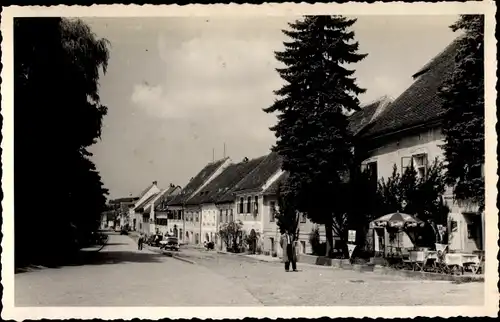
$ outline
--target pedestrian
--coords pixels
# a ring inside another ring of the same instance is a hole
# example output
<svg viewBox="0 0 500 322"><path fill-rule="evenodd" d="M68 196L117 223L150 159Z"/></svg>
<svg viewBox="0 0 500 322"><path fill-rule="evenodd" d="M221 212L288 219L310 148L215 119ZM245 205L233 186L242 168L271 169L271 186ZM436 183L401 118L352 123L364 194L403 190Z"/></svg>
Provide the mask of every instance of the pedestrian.
<svg viewBox="0 0 500 322"><path fill-rule="evenodd" d="M138 242L138 250L142 250L143 242L143 236L142 233L139 237Z"/></svg>
<svg viewBox="0 0 500 322"><path fill-rule="evenodd" d="M283 260L285 264L285 271L289 271L290 267L290 263L291 263L293 271L297 272L296 262L297 260L296 247L294 239L293 241L293 236L287 232L283 232L280 243L283 250Z"/></svg>

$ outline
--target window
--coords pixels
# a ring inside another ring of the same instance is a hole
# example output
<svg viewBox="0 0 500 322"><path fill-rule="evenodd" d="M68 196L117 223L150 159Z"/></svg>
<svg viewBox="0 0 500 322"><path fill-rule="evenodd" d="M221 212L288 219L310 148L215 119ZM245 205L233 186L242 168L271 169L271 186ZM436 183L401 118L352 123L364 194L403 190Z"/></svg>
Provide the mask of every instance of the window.
<svg viewBox="0 0 500 322"><path fill-rule="evenodd" d="M251 213L251 197L247 197L247 206L246 213Z"/></svg>
<svg viewBox="0 0 500 322"><path fill-rule="evenodd" d="M475 239L477 236L477 226L473 224L467 224L467 229L468 239Z"/></svg>
<svg viewBox="0 0 500 322"><path fill-rule="evenodd" d="M300 213L300 223L306 223L307 219L306 220L306 215L304 213Z"/></svg>
<svg viewBox="0 0 500 322"><path fill-rule="evenodd" d="M424 177L427 175L427 154L421 154L413 156L412 160L416 171L417 171L418 176L423 178Z"/></svg>
<svg viewBox="0 0 500 322"><path fill-rule="evenodd" d="M302 247L301 248L301 252L305 254L306 252L306 242L304 241L300 241Z"/></svg>
<svg viewBox="0 0 500 322"><path fill-rule="evenodd" d="M276 202L272 201L270 203L270 222L274 222L275 221L276 209Z"/></svg>
<svg viewBox="0 0 500 322"><path fill-rule="evenodd" d="M406 170L412 167L412 158L410 157L402 157L401 160L401 174L404 174Z"/></svg>
<svg viewBox="0 0 500 322"><path fill-rule="evenodd" d="M222 222L223 218L223 211L224 210L220 209L219 220L219 222Z"/></svg>
<svg viewBox="0 0 500 322"><path fill-rule="evenodd" d="M428 161L428 157L426 153L425 153L414 155L410 157L402 157L401 162L401 166L402 172L400 173L404 174L405 171L410 168L413 167L417 173L418 177L425 177L427 174Z"/></svg>
<svg viewBox="0 0 500 322"><path fill-rule="evenodd" d="M254 199L254 213L257 214L259 213L258 198L258 196L255 196Z"/></svg>
<svg viewBox="0 0 500 322"><path fill-rule="evenodd" d="M225 212L225 222L228 222L228 209L226 209Z"/></svg>
<svg viewBox="0 0 500 322"><path fill-rule="evenodd" d="M229 223L230 222L234 221L233 220L233 209L230 209Z"/></svg>
<svg viewBox="0 0 500 322"><path fill-rule="evenodd" d="M242 198L240 198L239 208L239 212L238 213L242 214L243 212L243 207L244 199Z"/></svg>
<svg viewBox="0 0 500 322"><path fill-rule="evenodd" d="M374 161L373 162L369 162L362 165L361 171L369 176L368 177L373 189L377 190L378 176L378 172L377 163L378 162Z"/></svg>
<svg viewBox="0 0 500 322"><path fill-rule="evenodd" d="M198 222L199 222L199 215L197 212L195 216L195 221Z"/></svg>

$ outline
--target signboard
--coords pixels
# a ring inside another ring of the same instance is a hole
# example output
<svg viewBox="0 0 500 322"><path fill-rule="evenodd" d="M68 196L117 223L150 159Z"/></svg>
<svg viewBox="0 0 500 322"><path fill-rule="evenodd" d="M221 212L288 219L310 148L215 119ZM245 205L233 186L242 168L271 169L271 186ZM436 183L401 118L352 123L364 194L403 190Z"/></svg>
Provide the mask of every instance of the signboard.
<svg viewBox="0 0 500 322"><path fill-rule="evenodd" d="M356 231L354 230L349 230L348 233L348 242L353 242L353 244L356 240Z"/></svg>
<svg viewBox="0 0 500 322"><path fill-rule="evenodd" d="M356 248L356 245L350 244L346 245L348 246L348 250L349 258L351 258L355 248Z"/></svg>

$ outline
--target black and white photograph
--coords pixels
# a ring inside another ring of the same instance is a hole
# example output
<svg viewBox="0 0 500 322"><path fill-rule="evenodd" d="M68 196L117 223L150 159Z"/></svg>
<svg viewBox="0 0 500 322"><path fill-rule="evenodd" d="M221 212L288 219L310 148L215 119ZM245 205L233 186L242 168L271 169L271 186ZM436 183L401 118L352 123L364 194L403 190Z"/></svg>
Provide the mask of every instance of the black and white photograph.
<svg viewBox="0 0 500 322"><path fill-rule="evenodd" d="M190 317L311 316L399 317L420 316L496 316L498 309L496 174L496 72L494 4L486 1L473 10L471 6L427 4L399 4L397 12L384 4L364 4L357 12L346 5L292 5L276 5L266 13L265 5L241 7L227 5L174 7L104 6L61 8L9 7L2 12L2 151L3 228L2 250L3 318L129 318Z"/></svg>

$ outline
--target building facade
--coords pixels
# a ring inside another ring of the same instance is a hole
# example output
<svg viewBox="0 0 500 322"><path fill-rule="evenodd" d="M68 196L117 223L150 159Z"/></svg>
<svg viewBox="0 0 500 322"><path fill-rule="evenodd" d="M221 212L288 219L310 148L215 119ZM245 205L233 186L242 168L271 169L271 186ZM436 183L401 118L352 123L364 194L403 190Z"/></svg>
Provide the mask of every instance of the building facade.
<svg viewBox="0 0 500 322"><path fill-rule="evenodd" d="M379 179L390 177L396 165L398 173L402 173L407 168L413 165L419 177L424 177L434 160L444 160L443 147L445 143L441 129L443 110L441 102L437 92L443 82L453 71L455 62L454 58L458 49L456 40L444 50L413 76L413 84L381 112L357 129L358 140L362 145L358 152L362 160L361 168L367 169ZM447 226L449 234L449 250L471 252L484 249L483 241L484 229L484 215L478 212L477 206L457 203L453 199L451 186L446 191L444 198L450 209ZM368 109L364 114L370 113Z"/></svg>
<svg viewBox="0 0 500 322"><path fill-rule="evenodd" d="M167 209L177 214L180 210L180 215L177 217L183 222L177 222L173 225L182 224L182 228L179 229L180 242L188 244L201 244L203 241L201 237L201 205L198 203L189 201L211 182L216 178L231 164L231 160L228 157L208 164L194 177L189 182L181 191L178 195L168 202Z"/></svg>
<svg viewBox="0 0 500 322"><path fill-rule="evenodd" d="M161 190L157 185L157 181L153 181L151 185L146 188L139 196L138 200L134 204L134 206L129 208L129 213L127 222L130 230L137 231L143 231L143 222L142 213L137 212L137 209L144 204L144 202L151 198L153 195L157 195Z"/></svg>

